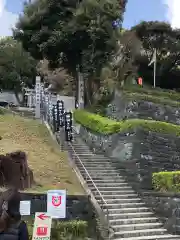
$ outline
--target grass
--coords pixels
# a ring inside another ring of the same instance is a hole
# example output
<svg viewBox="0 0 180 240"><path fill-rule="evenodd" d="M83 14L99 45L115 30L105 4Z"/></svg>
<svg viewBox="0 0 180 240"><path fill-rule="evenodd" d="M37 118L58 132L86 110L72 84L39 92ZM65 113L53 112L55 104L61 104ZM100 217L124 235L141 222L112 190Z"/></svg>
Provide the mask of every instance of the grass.
<svg viewBox="0 0 180 240"><path fill-rule="evenodd" d="M179 101L180 99L180 93L176 92L177 91L162 89L157 87L155 89L151 87L151 88L146 86L144 87L140 87L137 85L128 85L123 87L124 92L129 93L136 93L150 95L156 97L158 97L168 99L174 101Z"/></svg>
<svg viewBox="0 0 180 240"><path fill-rule="evenodd" d="M170 98L159 96L142 93L134 93L125 91L124 94L125 98L131 100L140 100L152 102L158 104L165 105L169 105L171 107L180 107L180 102L172 100Z"/></svg>
<svg viewBox="0 0 180 240"><path fill-rule="evenodd" d="M163 89L159 88L154 88L147 86L141 87L137 85L127 85L129 86L125 86L122 88L125 98L131 100L138 100L149 101L158 104L164 105L168 105L171 107L180 107L180 93L176 92L177 91Z"/></svg>
<svg viewBox="0 0 180 240"><path fill-rule="evenodd" d="M28 163L30 167L33 171L36 184L30 189L27 191L34 192L44 192L50 189L66 189L69 195L85 194L74 172L68 163L67 156L66 152L60 152L58 144L54 141L52 139L48 131L45 126L36 120L28 119L23 118L17 115L13 116L12 114L6 114L4 115L0 115L0 136L3 138L0 141L0 154L3 154L14 151L21 150L26 152L28 157Z"/></svg>

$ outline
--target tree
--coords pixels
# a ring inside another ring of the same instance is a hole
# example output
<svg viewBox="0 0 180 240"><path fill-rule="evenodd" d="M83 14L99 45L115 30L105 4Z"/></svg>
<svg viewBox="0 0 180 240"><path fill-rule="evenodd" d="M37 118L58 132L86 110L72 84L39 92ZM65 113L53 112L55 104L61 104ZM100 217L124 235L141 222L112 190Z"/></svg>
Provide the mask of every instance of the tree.
<svg viewBox="0 0 180 240"><path fill-rule="evenodd" d="M18 42L11 37L5 37L7 38L2 38L0 41L0 88L7 90L12 90L16 94L17 100L18 98L18 93L22 91L23 87L23 86L30 87L34 84L34 82L36 74L36 60L35 60L31 57L29 53L25 52L20 42Z"/></svg>
<svg viewBox="0 0 180 240"><path fill-rule="evenodd" d="M121 33L118 44L119 48L118 50L113 57L112 64L113 70L115 73L115 81L119 84L117 85L121 85L120 82L122 83L130 76L136 75L137 69L135 62L136 57L139 55L142 47L142 44L140 40L136 35L135 31L133 31L123 30Z"/></svg>
<svg viewBox="0 0 180 240"><path fill-rule="evenodd" d="M60 1L56 0L51 1L47 0L38 0L25 6L23 15L21 16L14 32L15 38L21 40L24 48L32 54L35 58L40 59L47 58L51 67L55 67L60 66L66 69L76 78L77 66L79 66L84 75L86 84L86 89L90 99L92 89L91 84L94 77L100 75L101 68L109 59L112 53L116 50L117 44L117 34L120 30L113 29L112 24L114 20L119 19L121 24L127 0L83 0L78 2L71 0L64 0Z"/></svg>
<svg viewBox="0 0 180 240"><path fill-rule="evenodd" d="M70 95L72 96L75 90L74 84L72 76L70 76L64 68L57 68L53 70L50 70L48 67L48 60L44 59L45 60L40 61L37 66L38 73L43 77L44 81L50 84L50 90L57 91L55 92L60 92L65 95Z"/></svg>
<svg viewBox="0 0 180 240"><path fill-rule="evenodd" d="M180 86L179 80L180 73L178 67L180 63L180 30L171 28L170 24L162 22L154 22L142 22L131 29L133 31L135 31L136 35L142 43L142 47L141 55L136 59L136 63L139 69L139 74L147 81L152 83L153 79L153 66L148 68L148 64L152 57L155 47L157 51L157 85L163 87L169 88L176 87Z"/></svg>

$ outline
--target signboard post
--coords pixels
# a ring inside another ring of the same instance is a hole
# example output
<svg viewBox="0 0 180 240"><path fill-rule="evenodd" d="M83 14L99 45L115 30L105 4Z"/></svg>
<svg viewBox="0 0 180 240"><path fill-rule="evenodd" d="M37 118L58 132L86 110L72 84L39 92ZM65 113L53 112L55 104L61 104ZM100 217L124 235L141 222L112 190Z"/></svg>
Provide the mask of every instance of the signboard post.
<svg viewBox="0 0 180 240"><path fill-rule="evenodd" d="M39 76L37 76L36 79L36 98L35 113L35 117L38 119L40 119L40 110L41 96L41 80Z"/></svg>
<svg viewBox="0 0 180 240"><path fill-rule="evenodd" d="M84 109L84 81L82 73L79 73L78 86L78 100L79 106L78 107L82 109L83 107Z"/></svg>
<svg viewBox="0 0 180 240"><path fill-rule="evenodd" d="M65 117L64 115L65 119L65 137L66 141L72 141L72 113L70 112L65 112Z"/></svg>
<svg viewBox="0 0 180 240"><path fill-rule="evenodd" d="M49 190L47 193L47 211L48 215L52 217L52 218L56 218L61 219L66 218L66 190Z"/></svg>
<svg viewBox="0 0 180 240"><path fill-rule="evenodd" d="M52 219L51 216L47 215L47 213L39 212L38 214L38 211L35 215L35 218L33 232L33 236L32 240L50 240L51 230Z"/></svg>

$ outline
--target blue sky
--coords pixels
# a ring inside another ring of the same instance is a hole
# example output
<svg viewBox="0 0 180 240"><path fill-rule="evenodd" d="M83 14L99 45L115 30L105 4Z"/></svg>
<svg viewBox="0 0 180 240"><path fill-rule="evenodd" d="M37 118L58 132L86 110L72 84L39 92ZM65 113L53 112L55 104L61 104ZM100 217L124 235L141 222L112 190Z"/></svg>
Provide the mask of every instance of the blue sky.
<svg viewBox="0 0 180 240"><path fill-rule="evenodd" d="M125 16L124 14L124 22L123 24L125 28L129 28L133 26L143 20L150 21L148 20L170 21L174 27L180 27L180 16L179 12L180 6L180 0L128 0ZM14 25L18 18L18 14L22 11L23 5L24 0L0 0L0 36L4 36L11 35L11 27Z"/></svg>
<svg viewBox="0 0 180 240"><path fill-rule="evenodd" d="M150 21L152 20L167 21L166 17L167 7L164 3L163 5L163 1L157 0L128 0L128 3L124 17L124 26L125 28L129 28L137 24L142 20Z"/></svg>

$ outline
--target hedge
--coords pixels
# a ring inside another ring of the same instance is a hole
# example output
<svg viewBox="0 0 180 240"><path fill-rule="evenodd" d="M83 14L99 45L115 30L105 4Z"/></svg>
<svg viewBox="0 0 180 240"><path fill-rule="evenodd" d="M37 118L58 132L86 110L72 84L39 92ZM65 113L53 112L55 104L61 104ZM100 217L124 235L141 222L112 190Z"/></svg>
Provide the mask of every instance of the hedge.
<svg viewBox="0 0 180 240"><path fill-rule="evenodd" d="M75 110L73 114L73 116L76 122L89 129L92 131L104 134L109 134L114 133L119 131L120 123L105 117L99 116L101 115L91 113L83 110Z"/></svg>
<svg viewBox="0 0 180 240"><path fill-rule="evenodd" d="M163 192L180 192L180 171L174 171L172 172L163 172L153 173L152 178L153 185L155 190Z"/></svg>
<svg viewBox="0 0 180 240"><path fill-rule="evenodd" d="M123 121L117 121L109 119L110 118L99 116L101 115L91 113L84 110L75 110L73 116L75 121L91 131L106 135L106 134L110 134L132 130L140 127L144 129L149 131L180 136L180 126L178 125L173 124L165 122L158 121L152 120L134 119L130 119Z"/></svg>
<svg viewBox="0 0 180 240"><path fill-rule="evenodd" d="M76 240L74 239L82 240L87 239L88 235L88 225L86 221L77 220L71 221L57 221L53 220L51 231L51 240L58 240L69 239ZM31 240L32 239L33 229L34 220L32 219L27 220L29 221L24 221L27 223L29 234L29 240Z"/></svg>

